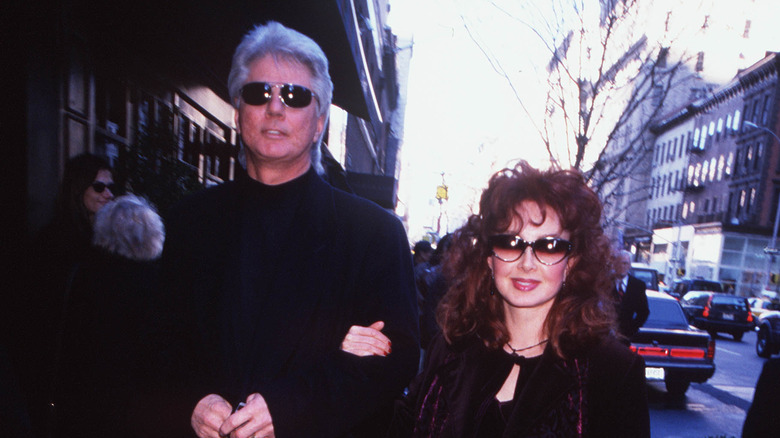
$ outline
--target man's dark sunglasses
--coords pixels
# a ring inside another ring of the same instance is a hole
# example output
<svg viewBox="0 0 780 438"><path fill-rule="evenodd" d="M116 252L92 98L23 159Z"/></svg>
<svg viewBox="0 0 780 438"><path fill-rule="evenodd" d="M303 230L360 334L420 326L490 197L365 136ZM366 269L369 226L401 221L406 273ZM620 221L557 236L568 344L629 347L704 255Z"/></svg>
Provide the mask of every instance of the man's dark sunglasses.
<svg viewBox="0 0 780 438"><path fill-rule="evenodd" d="M268 103L272 97L272 91L275 87L280 89L279 94L281 100L287 107L294 108L303 108L308 106L311 102L313 97L316 97L315 93L309 89L303 86L292 84L272 84L264 82L251 82L244 85L241 89L240 94L241 98L246 104L258 106Z"/></svg>
<svg viewBox="0 0 780 438"><path fill-rule="evenodd" d="M95 192L100 193L101 193L107 188L114 194L116 194L118 189L116 184L112 183L107 184L103 182L98 181L91 183L91 186Z"/></svg>
<svg viewBox="0 0 780 438"><path fill-rule="evenodd" d="M535 257L540 263L547 265L554 265L564 260L571 252L573 248L572 243L564 239L549 237L542 238L532 242L525 241L518 236L509 234L501 234L488 237L488 243L492 249L494 256L505 262L513 262L519 259L524 253L526 248L530 246Z"/></svg>

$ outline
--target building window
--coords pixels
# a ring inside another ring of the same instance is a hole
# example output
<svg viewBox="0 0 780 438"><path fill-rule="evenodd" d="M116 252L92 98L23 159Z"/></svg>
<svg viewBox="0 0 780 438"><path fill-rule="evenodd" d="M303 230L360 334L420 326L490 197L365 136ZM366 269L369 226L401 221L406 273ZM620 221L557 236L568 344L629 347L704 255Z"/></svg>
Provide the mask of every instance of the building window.
<svg viewBox="0 0 780 438"><path fill-rule="evenodd" d="M678 154L679 159L680 158L682 158L685 147L685 134L682 134L680 138L680 146ZM690 138L690 130L688 133L688 137Z"/></svg>
<svg viewBox="0 0 780 438"><path fill-rule="evenodd" d="M727 159L726 164L725 173L727 177L732 175L732 171L734 159L734 153L730 152Z"/></svg>
<svg viewBox="0 0 780 438"><path fill-rule="evenodd" d="M754 171L758 169L763 157L763 144L759 141L756 146L756 158L753 163L754 164L753 169Z"/></svg>
<svg viewBox="0 0 780 438"><path fill-rule="evenodd" d="M721 135L723 127L723 119L721 118L719 118L717 123L716 132L716 140L720 140Z"/></svg>
<svg viewBox="0 0 780 438"><path fill-rule="evenodd" d="M693 184L695 169L694 165L690 164L688 168L688 172L687 183L688 186L693 186Z"/></svg>
<svg viewBox="0 0 780 438"><path fill-rule="evenodd" d="M758 124L760 123L760 116L761 106L759 101L758 99L754 102L753 111L753 115L752 119L751 119L753 123Z"/></svg>
<svg viewBox="0 0 780 438"><path fill-rule="evenodd" d="M708 199L706 199L704 203L703 212L703 213L707 213L709 212L710 200Z"/></svg>
<svg viewBox="0 0 780 438"><path fill-rule="evenodd" d="M673 160L677 153L678 140L679 139L675 138L674 141L671 154L671 159Z"/></svg>
<svg viewBox="0 0 780 438"><path fill-rule="evenodd" d="M764 99L764 105L762 113L761 122L762 125L765 126L767 125L769 115L771 106L771 101L770 96L766 95Z"/></svg>
<svg viewBox="0 0 780 438"><path fill-rule="evenodd" d="M732 133L739 130L740 124L740 110L735 110L735 111L732 128Z"/></svg>
<svg viewBox="0 0 780 438"><path fill-rule="evenodd" d="M697 163L695 167L694 176L694 186L699 186L700 184L702 165L701 163Z"/></svg>
<svg viewBox="0 0 780 438"><path fill-rule="evenodd" d="M757 193L756 188L751 188L750 191L750 196L749 200L750 204L749 205L754 207L755 205L756 195Z"/></svg>
<svg viewBox="0 0 780 438"><path fill-rule="evenodd" d="M714 156L710 161L709 176L709 181L715 181L715 177L717 162L717 160Z"/></svg>
<svg viewBox="0 0 780 438"><path fill-rule="evenodd" d="M708 174L709 172L709 165L708 161L704 160L702 167L701 180L702 184L706 183Z"/></svg>
<svg viewBox="0 0 780 438"><path fill-rule="evenodd" d="M687 219L688 213L688 205L685 203L684 202L681 215L683 219Z"/></svg>
<svg viewBox="0 0 780 438"><path fill-rule="evenodd" d="M721 154L719 158L717 170L717 179L718 181L722 180L723 176L724 169L725 163L724 156Z"/></svg>
<svg viewBox="0 0 780 438"><path fill-rule="evenodd" d="M704 150L706 146L707 132L706 126L703 126L701 132L699 144L699 148L700 150Z"/></svg>

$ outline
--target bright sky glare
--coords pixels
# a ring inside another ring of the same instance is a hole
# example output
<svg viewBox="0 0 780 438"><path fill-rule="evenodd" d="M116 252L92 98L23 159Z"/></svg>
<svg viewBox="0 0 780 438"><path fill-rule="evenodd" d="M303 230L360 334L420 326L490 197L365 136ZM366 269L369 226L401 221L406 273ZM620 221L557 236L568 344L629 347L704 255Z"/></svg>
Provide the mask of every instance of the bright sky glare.
<svg viewBox="0 0 780 438"><path fill-rule="evenodd" d="M436 230L438 217L442 213L440 235L456 230L472 212L490 175L522 158L536 166L547 167L547 155L535 126L544 114L546 70L550 55L539 37L530 29L532 16L549 16L550 1L426 0L390 0L389 24L398 38L398 50L411 50L407 47L413 42L411 63L409 68L399 193L402 206L398 213L408 215L409 237L412 242L422 238L427 230ZM695 2L680 0L656 0L660 12L696 3L697 14L714 4L723 9L738 8L722 14L733 19L745 5L723 0L702 0ZM435 198L436 188L442 181L442 173L449 190L449 200L440 207ZM770 47L756 47L744 55L747 65L759 60ZM712 70L725 72L719 80L726 81L736 73L738 66L732 63ZM754 0L772 9L762 15L777 17L778 7L773 0ZM743 48L727 47L723 40L711 41L723 52L739 52ZM759 35L759 39L774 40L774 51L780 38L776 26L770 29L775 35ZM516 90L512 89L502 72L510 76ZM744 20L734 19L735 26L744 26ZM500 60L500 64L491 64L488 58ZM584 1L597 8L597 1ZM754 33L761 31L761 27L754 24ZM523 99L521 105L514 91Z"/></svg>

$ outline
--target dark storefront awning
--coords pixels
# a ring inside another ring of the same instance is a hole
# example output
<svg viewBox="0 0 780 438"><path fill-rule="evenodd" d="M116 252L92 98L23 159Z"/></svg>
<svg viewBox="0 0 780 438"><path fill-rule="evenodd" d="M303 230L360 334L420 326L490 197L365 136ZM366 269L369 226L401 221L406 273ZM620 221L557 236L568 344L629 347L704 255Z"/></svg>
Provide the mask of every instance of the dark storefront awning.
<svg viewBox="0 0 780 438"><path fill-rule="evenodd" d="M356 54L350 45L357 35L352 17L352 3L348 0L266 0L260 1L220 0L191 1L183 0L143 0L120 2L102 1L66 2L62 12L66 20L72 21L73 27L86 34L86 40L98 42L97 55L141 59L154 55L177 78L208 86L224 99L228 99L226 84L233 52L243 35L255 25L274 20L310 36L322 47L330 62L331 75L334 83L334 103L352 114L365 119L371 119L361 80L362 62L356 62ZM126 48L127 53L116 53L116 47Z"/></svg>

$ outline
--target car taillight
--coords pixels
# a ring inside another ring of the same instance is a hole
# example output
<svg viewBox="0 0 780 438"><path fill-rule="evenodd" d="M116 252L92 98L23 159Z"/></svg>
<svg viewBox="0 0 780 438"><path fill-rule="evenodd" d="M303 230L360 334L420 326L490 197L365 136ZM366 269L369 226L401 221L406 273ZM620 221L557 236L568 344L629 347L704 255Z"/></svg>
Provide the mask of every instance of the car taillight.
<svg viewBox="0 0 780 438"><path fill-rule="evenodd" d="M658 347L643 346L639 347L633 347L632 345L632 350L642 356L657 356L664 357L669 354L669 350L664 348Z"/></svg>
<svg viewBox="0 0 780 438"><path fill-rule="evenodd" d="M711 339L709 340L707 351L707 356L706 354L707 359L713 360L714 359L715 351L715 340Z"/></svg>
<svg viewBox="0 0 780 438"><path fill-rule="evenodd" d="M714 354L714 343L713 341L706 351L701 348L670 348L672 349L652 346L632 346L630 347L632 351L642 356L651 357L669 357L681 359L701 359Z"/></svg>
<svg viewBox="0 0 780 438"><path fill-rule="evenodd" d="M753 322L754 319L752 313L748 312L747 317L747 322Z"/></svg>
<svg viewBox="0 0 780 438"><path fill-rule="evenodd" d="M708 318L710 314L711 307L713 296L714 295L710 295L706 304L703 310L702 315L704 318Z"/></svg>
<svg viewBox="0 0 780 438"><path fill-rule="evenodd" d="M702 349L677 348L676 348L672 348L670 352L670 356L676 358L700 359L705 357L705 351Z"/></svg>

